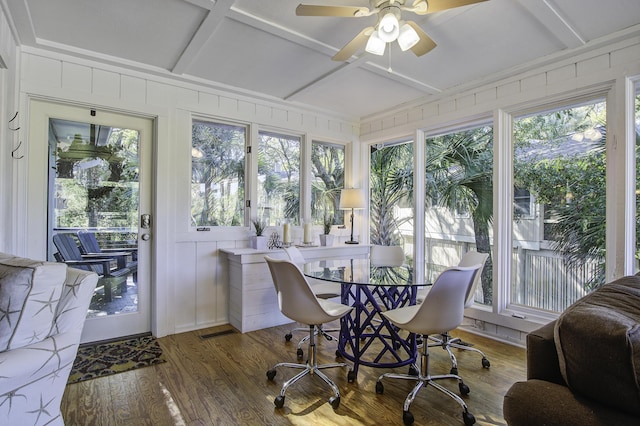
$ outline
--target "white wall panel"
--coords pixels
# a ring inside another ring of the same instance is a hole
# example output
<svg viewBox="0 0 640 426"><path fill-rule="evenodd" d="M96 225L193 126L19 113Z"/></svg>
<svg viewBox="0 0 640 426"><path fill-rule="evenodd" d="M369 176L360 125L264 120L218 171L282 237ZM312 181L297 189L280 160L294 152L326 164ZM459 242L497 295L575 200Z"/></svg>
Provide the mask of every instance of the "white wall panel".
<svg viewBox="0 0 640 426"><path fill-rule="evenodd" d="M29 90L36 91L39 89L46 90L60 88L62 84L62 61L38 55L22 54L21 79L26 84ZM21 83L21 89L24 90L24 86Z"/></svg>
<svg viewBox="0 0 640 426"><path fill-rule="evenodd" d="M120 98L121 82L120 74L114 72L97 69L93 70L92 83L92 94L118 99Z"/></svg>
<svg viewBox="0 0 640 426"><path fill-rule="evenodd" d="M137 77L125 75L121 75L121 86L119 94L122 101L129 104L146 104L147 90L146 80Z"/></svg>
<svg viewBox="0 0 640 426"><path fill-rule="evenodd" d="M62 64L62 88L66 90L78 91L86 94L91 93L92 85L92 69L87 66L78 65L74 63L64 62Z"/></svg>
<svg viewBox="0 0 640 426"><path fill-rule="evenodd" d="M174 313L176 332L186 331L195 328L197 311L196 309L197 297L197 261L196 244L192 242L175 243L174 257L171 261L171 270L174 271L173 278L173 284L174 292L173 297L169 299Z"/></svg>

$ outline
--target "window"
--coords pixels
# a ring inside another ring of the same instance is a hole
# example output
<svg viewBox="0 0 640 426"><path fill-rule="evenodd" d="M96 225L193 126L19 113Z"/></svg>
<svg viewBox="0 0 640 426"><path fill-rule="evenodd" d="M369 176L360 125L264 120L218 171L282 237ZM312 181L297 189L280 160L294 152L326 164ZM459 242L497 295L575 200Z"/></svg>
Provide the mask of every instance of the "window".
<svg viewBox="0 0 640 426"><path fill-rule="evenodd" d="M344 211L338 209L340 195L340 191L344 186L344 171L345 151L344 146L340 145L314 141L312 144L311 161L312 179L312 193L311 216L314 224L323 224L325 219L330 220L334 224L343 223L344 215Z"/></svg>
<svg viewBox="0 0 640 426"><path fill-rule="evenodd" d="M635 204L636 206L635 215L636 219L635 223L636 243L636 247L638 247L640 243L640 82L636 82L635 113L635 148L636 156L635 155L636 162L636 200ZM640 249L636 249L636 264L635 271L637 272L639 268L640 256Z"/></svg>
<svg viewBox="0 0 640 426"><path fill-rule="evenodd" d="M413 263L409 257L413 254L414 218L414 210L411 196L413 189L413 142L403 142L372 146L370 157L370 243L377 245L399 245L403 246L408 262Z"/></svg>
<svg viewBox="0 0 640 426"><path fill-rule="evenodd" d="M257 209L259 218L264 220L267 226L279 225L283 220L287 220L294 225L300 225L300 165L301 141L300 137L261 131L259 135L258 150L258 197Z"/></svg>
<svg viewBox="0 0 640 426"><path fill-rule="evenodd" d="M605 221L605 174L606 110L604 101L597 100L518 118L514 122L514 184L519 188L528 190L535 198L542 212L541 217L526 218L514 210L513 235L513 261L510 304L550 312L560 312L583 295L602 284L604 279Z"/></svg>
<svg viewBox="0 0 640 426"><path fill-rule="evenodd" d="M426 185L425 202L425 279L432 282L446 268L457 263L465 252L472 250L491 254L491 223L493 211L493 130L491 126L484 125L442 135L429 137L425 141L425 181ZM491 305L493 289L491 271L492 260L490 256L485 264L480 285L475 296L475 303Z"/></svg>
<svg viewBox="0 0 640 426"><path fill-rule="evenodd" d="M191 221L193 226L244 226L245 190L245 149L247 128L242 126L199 120L192 120L192 141L191 156L192 160L191 195Z"/></svg>

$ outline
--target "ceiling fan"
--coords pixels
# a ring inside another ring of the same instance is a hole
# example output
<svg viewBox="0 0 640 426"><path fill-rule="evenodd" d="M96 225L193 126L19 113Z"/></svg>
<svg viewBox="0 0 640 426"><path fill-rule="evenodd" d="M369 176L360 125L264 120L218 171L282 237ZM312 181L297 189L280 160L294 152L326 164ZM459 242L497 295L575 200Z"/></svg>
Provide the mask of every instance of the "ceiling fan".
<svg viewBox="0 0 640 426"><path fill-rule="evenodd" d="M361 46L366 44L365 50L370 53L383 56L386 44L397 40L402 51L410 50L417 56L422 56L436 47L436 43L413 21L405 21L401 19L401 11L407 11L422 15L482 2L488 0L413 0L412 6L404 5L412 0L370 0L370 7L313 5L299 4L296 9L296 15L301 16L363 17L378 14L378 21L376 25L364 29L353 39L342 48L332 59L336 61L347 61Z"/></svg>

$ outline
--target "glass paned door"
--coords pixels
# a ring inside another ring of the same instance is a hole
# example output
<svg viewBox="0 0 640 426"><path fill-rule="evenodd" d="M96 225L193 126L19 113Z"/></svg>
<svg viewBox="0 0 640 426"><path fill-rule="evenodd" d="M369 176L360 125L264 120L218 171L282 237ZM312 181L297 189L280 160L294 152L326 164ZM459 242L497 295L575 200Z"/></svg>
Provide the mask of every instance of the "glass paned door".
<svg viewBox="0 0 640 426"><path fill-rule="evenodd" d="M76 268L92 270L100 276L97 287L91 302L83 335L83 341L96 341L150 331L149 253L151 231L149 187L151 120L75 107L33 102L34 129L42 123L41 137L48 141L47 234L47 252L49 260L66 262Z"/></svg>
<svg viewBox="0 0 640 426"><path fill-rule="evenodd" d="M49 123L50 165L50 178L53 198L49 215L54 254L61 257L62 261L72 261L73 253L64 253L52 235L63 234L70 235L88 264L74 265L84 269L92 269L103 276L102 264L89 262L95 260L87 258L100 254L106 257L118 252L118 257L113 257L112 272L121 271L111 278L101 277L90 306L88 318L138 311L137 276L137 236L139 183L138 178L139 163L138 154L140 134L139 130L50 118Z"/></svg>

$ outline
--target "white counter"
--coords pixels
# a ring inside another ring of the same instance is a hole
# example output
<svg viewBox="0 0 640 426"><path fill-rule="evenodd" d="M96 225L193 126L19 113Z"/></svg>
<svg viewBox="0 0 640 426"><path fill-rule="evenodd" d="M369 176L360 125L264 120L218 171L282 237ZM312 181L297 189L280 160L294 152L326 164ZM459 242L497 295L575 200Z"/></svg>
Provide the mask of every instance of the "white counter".
<svg viewBox="0 0 640 426"><path fill-rule="evenodd" d="M277 299L268 267L264 259L265 255L286 260L287 256L283 249L269 250L257 250L249 248L240 249L220 249L221 256L226 256L227 261L222 263L228 268L226 276L229 280L229 323L243 333L293 322L281 314L278 307ZM368 257L369 245L346 245L341 246L323 247L299 247L306 260Z"/></svg>

